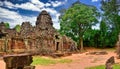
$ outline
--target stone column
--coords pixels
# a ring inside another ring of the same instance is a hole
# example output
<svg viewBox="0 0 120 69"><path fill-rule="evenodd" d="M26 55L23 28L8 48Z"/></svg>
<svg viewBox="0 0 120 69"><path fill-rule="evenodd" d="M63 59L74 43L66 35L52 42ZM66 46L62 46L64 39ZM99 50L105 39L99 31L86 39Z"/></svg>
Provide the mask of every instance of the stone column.
<svg viewBox="0 0 120 69"><path fill-rule="evenodd" d="M12 44L10 37L8 40L8 52L11 52L12 51L11 42Z"/></svg>
<svg viewBox="0 0 120 69"><path fill-rule="evenodd" d="M25 45L28 52L29 50L28 39L24 39Z"/></svg>
<svg viewBox="0 0 120 69"><path fill-rule="evenodd" d="M8 40L6 36L4 39L4 51L5 53L8 49L7 50L8 46Z"/></svg>
<svg viewBox="0 0 120 69"><path fill-rule="evenodd" d="M2 45L3 41L2 43L2 37L0 40L0 51L2 51Z"/></svg>
<svg viewBox="0 0 120 69"><path fill-rule="evenodd" d="M63 41L61 37L61 42L60 40L61 44L62 52L64 51L63 46Z"/></svg>

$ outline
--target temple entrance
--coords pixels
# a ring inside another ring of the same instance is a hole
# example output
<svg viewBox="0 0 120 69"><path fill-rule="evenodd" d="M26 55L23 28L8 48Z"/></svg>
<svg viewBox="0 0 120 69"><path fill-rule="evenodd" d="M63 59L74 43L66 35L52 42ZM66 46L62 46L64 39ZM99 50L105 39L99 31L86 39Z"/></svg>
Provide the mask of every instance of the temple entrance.
<svg viewBox="0 0 120 69"><path fill-rule="evenodd" d="M59 42L57 42L56 45L56 51L60 50L59 49Z"/></svg>
<svg viewBox="0 0 120 69"><path fill-rule="evenodd" d="M60 39L59 35L55 35L55 40L56 38L55 43L55 49L56 51L60 50L59 47L60 49L59 45L60 47Z"/></svg>

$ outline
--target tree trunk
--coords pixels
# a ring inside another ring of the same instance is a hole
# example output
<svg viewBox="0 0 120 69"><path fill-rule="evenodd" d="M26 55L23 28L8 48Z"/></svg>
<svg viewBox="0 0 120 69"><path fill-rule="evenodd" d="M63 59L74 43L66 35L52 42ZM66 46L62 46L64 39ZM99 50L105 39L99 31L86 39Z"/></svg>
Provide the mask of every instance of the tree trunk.
<svg viewBox="0 0 120 69"><path fill-rule="evenodd" d="M84 38L80 37L80 51L83 52L84 51L83 44L83 39Z"/></svg>

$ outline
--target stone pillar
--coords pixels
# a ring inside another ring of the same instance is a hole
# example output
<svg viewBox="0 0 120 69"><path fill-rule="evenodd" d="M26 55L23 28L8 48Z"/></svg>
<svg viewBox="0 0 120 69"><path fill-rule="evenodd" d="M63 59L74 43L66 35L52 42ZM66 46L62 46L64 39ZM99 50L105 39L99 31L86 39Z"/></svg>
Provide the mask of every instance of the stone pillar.
<svg viewBox="0 0 120 69"><path fill-rule="evenodd" d="M32 39L32 44L31 48L34 49L35 49L35 41L36 40Z"/></svg>
<svg viewBox="0 0 120 69"><path fill-rule="evenodd" d="M5 49L3 49L5 53L7 51L8 41L7 37L3 38L4 40L4 47L3 48Z"/></svg>
<svg viewBox="0 0 120 69"><path fill-rule="evenodd" d="M4 43L4 41L1 37L0 42L0 51L3 52L3 51L4 47L3 49Z"/></svg>
<svg viewBox="0 0 120 69"><path fill-rule="evenodd" d="M12 50L11 44L12 42L10 38L8 40L8 52L11 52Z"/></svg>
<svg viewBox="0 0 120 69"><path fill-rule="evenodd" d="M61 37L61 42L60 40L61 44L62 52L64 51L63 46L63 41Z"/></svg>
<svg viewBox="0 0 120 69"><path fill-rule="evenodd" d="M28 52L29 50L28 39L24 39L25 45Z"/></svg>

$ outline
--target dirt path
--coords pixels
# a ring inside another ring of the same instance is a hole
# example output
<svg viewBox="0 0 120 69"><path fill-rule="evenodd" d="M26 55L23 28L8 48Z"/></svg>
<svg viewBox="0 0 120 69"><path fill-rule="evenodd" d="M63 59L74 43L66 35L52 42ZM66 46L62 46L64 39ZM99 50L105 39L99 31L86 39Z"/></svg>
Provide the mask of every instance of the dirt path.
<svg viewBox="0 0 120 69"><path fill-rule="evenodd" d="M109 51L107 55L86 55L87 52L82 54L73 54L72 56L64 57L62 58L67 59L71 59L74 61L70 63L58 64L51 65L45 66L37 65L35 69L85 69L87 67L99 65L104 65L106 61L109 57L114 56L116 57L116 55L113 51ZM4 64L3 60L0 60L0 69L5 69L5 62ZM118 64L118 60L119 62L120 60L116 59L115 60Z"/></svg>
<svg viewBox="0 0 120 69"><path fill-rule="evenodd" d="M72 61L74 62L67 64L58 64L46 66L40 66L42 65L36 66L36 69L57 69L55 68L60 69L86 69L84 68L98 65L104 65L106 61L109 57L114 56L116 57L116 54L112 52L110 52L106 55L86 55L86 53L80 54L72 54L74 55L67 57L63 57L65 58L74 60Z"/></svg>
<svg viewBox="0 0 120 69"><path fill-rule="evenodd" d="M3 60L0 60L0 69L5 69L5 64Z"/></svg>

